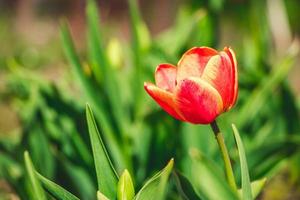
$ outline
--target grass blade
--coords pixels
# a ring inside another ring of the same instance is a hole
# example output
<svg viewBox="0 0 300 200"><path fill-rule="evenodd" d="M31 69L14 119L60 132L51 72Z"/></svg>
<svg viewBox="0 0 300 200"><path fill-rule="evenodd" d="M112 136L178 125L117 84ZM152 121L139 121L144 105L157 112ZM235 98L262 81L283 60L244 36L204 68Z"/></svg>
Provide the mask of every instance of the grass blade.
<svg viewBox="0 0 300 200"><path fill-rule="evenodd" d="M250 180L248 167L247 163L246 156L243 144L238 131L234 124L232 124L232 128L233 130L234 136L237 146L239 154L240 163L241 167L242 187L242 199L247 200L253 200L252 193Z"/></svg>
<svg viewBox="0 0 300 200"><path fill-rule="evenodd" d="M26 150L24 153L24 157L26 169L27 172L29 177L29 180L32 191L31 195L32 199L37 200L47 200L46 195L37 176L36 175L34 167L31 160L28 152Z"/></svg>
<svg viewBox="0 0 300 200"><path fill-rule="evenodd" d="M89 133L92 147L94 159L94 162L97 176L98 186L98 190L100 191L106 196L111 199L115 199L116 197L117 192L118 176L111 162L107 152L97 128L95 120L92 112L91 109L87 103L86 108L86 114L88 126Z"/></svg>
<svg viewBox="0 0 300 200"><path fill-rule="evenodd" d="M60 186L44 177L40 174L36 172L37 175L39 180L40 180L43 186L55 199L60 200L79 200L79 198L78 198Z"/></svg>

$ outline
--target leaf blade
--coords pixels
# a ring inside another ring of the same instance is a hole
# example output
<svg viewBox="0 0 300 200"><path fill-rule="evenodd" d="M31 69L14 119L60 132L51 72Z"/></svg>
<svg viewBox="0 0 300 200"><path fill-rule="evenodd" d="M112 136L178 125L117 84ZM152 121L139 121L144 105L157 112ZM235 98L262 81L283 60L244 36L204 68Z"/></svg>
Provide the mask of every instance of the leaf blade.
<svg viewBox="0 0 300 200"><path fill-rule="evenodd" d="M120 200L130 200L134 198L135 193L133 183L130 175L128 171L125 169L119 180L118 184L118 188L117 199Z"/></svg>
<svg viewBox="0 0 300 200"><path fill-rule="evenodd" d="M79 200L79 198L69 192L60 186L53 182L49 180L37 172L36 173L37 175L39 180L40 180L44 188L54 197L58 200Z"/></svg>
<svg viewBox="0 0 300 200"><path fill-rule="evenodd" d="M190 151L193 162L192 168L193 172L197 172L193 178L193 184L196 190L201 196L201 197L205 199L224 200L236 200L238 199L237 194L236 194L232 191L225 178L223 173L222 175L220 172L218 167L217 169L216 167L212 161L207 158L198 151L194 148L191 152ZM205 182L202 180L206 180Z"/></svg>
<svg viewBox="0 0 300 200"><path fill-rule="evenodd" d="M98 185L98 190L100 191L106 196L111 199L115 199L116 197L116 190L118 182L118 176L112 164L107 152L100 135L97 128L95 120L93 114L89 105L87 103L86 108L86 115L88 126L89 133L91 142L96 172Z"/></svg>
<svg viewBox="0 0 300 200"><path fill-rule="evenodd" d="M35 170L31 160L28 152L26 150L24 153L24 157L26 170L29 176L29 180L31 184L32 190L32 198L36 200L47 200L46 195L35 173Z"/></svg>
<svg viewBox="0 0 300 200"><path fill-rule="evenodd" d="M167 181L172 170L173 169L174 161L175 160L171 159L165 168L161 171L155 175L149 180L146 183L137 194L135 198L135 200L158 200L163 199L166 187Z"/></svg>
<svg viewBox="0 0 300 200"><path fill-rule="evenodd" d="M234 135L234 136L237 146L239 154L241 168L242 188L242 198L246 200L251 200L253 199L251 185L250 180L248 167L247 163L246 156L243 144L238 131L235 125L233 124L232 123L232 127Z"/></svg>

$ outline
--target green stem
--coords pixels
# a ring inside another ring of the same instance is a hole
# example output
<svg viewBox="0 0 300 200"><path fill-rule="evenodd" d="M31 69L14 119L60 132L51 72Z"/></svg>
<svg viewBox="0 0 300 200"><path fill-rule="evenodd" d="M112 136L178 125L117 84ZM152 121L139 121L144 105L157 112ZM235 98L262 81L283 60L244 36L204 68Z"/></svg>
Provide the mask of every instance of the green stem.
<svg viewBox="0 0 300 200"><path fill-rule="evenodd" d="M223 134L221 132L215 120L210 124L215 136L215 137L217 141L221 152L225 167L225 169L227 180L231 188L235 191L237 191L237 188L235 180L231 163L227 148L226 147L224 140Z"/></svg>

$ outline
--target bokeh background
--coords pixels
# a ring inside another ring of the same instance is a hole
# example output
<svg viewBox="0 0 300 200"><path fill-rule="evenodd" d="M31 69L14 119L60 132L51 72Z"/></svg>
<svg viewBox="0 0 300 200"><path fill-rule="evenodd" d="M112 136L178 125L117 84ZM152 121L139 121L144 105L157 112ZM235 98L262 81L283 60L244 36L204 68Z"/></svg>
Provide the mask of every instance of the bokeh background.
<svg viewBox="0 0 300 200"><path fill-rule="evenodd" d="M300 199L300 123L299 119L300 101L300 58L299 54L300 18L300 1L296 0L168 0L138 1L138 10L134 5L130 7L127 0L105 0L97 2L101 19L95 23L100 27L102 46L109 70L96 70L103 67L93 51L93 45L97 45L89 33L88 22L86 16L86 0L0 0L0 199L27 199L26 182L24 176L23 151L27 149L31 154L36 168L43 174L67 188L84 199L90 199L96 187L94 177L84 111L85 102L91 102L100 126L103 125L103 136L109 152L113 155L113 161L119 171L127 167L136 179L136 186L140 187L144 180L156 171L162 168L171 157L175 157L176 167L189 176L193 173L189 168L188 152L192 147L212 157L218 163L222 163L217 153L217 148L209 127L184 124L176 121L160 110L143 91L143 81L152 81L155 68L159 63L166 62L176 64L183 52L194 46L211 46L220 50L225 46L231 46L235 51L238 59L240 92L237 107L219 118L220 124L226 136L233 160L237 159L230 127L230 123L235 123L239 129L244 140L252 180L268 177L267 185L259 199ZM72 64L72 60L66 56L61 36L61 26L64 21L68 22L80 60L81 73ZM125 158L121 158L111 143L122 149ZM83 78L88 79L93 88L84 84ZM115 93L110 91L115 88L121 99L114 97ZM78 178L86 183L84 187L77 183ZM117 107L114 99L119 99L121 105ZM108 135L107 130L111 130L114 140ZM170 191L169 199L176 199ZM107 76L114 77L112 82Z"/></svg>

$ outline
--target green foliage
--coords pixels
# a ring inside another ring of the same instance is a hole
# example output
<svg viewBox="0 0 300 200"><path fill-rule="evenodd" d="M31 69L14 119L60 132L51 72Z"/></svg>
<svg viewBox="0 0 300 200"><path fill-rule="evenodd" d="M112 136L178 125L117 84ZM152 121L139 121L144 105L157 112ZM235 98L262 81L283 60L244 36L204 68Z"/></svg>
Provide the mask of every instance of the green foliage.
<svg viewBox="0 0 300 200"><path fill-rule="evenodd" d="M18 126L9 137L0 137L0 178L6 181L21 199L45 199L49 197L65 199L146 199L150 196L155 199L239 199L255 199L262 192L267 177L269 181L281 171L287 169L293 171L291 180L299 180L299 124L299 99L293 91L287 79L299 55L299 46L296 42L282 55L278 54L273 40L268 17L263 11L268 10L265 1L253 0L243 4L223 0L193 1L179 7L173 24L164 31L152 37L136 0L128 0L128 6L130 22L130 41L123 41L119 38L112 37L109 29L103 25L95 0L88 0L86 8L86 35L87 51L77 48L71 35L72 31L67 22L63 22L60 29L62 47L55 47L28 57L24 56L28 50L18 43L14 56L5 58L4 52L0 51L0 62L5 79L5 91L0 91L1 104L9 105L17 112L19 119ZM229 112L221 116L218 120L231 156L236 180L241 189L237 195L230 189L221 170L222 166L215 139L208 126L197 126L176 121L158 108L145 94L142 81L153 80L154 68L161 63L168 63L176 64L183 52L192 47L206 45L221 49L223 44L231 46L236 51L239 73L239 95L237 105ZM57 57L62 48L64 50L67 61L73 76L68 75L55 83L48 81L29 66L36 67ZM162 171L144 183L150 176L158 171L170 157L175 157L176 167L172 160ZM236 123L240 133L234 128L234 138L231 133L230 123ZM3 46L10 52L14 48L3 41ZM29 150L32 160L25 152L25 166L22 157L25 150ZM117 176L127 168L130 173ZM87 101L92 106L93 114L89 106L83 107ZM113 48L109 41L118 41ZM174 167L176 172L170 173ZM236 152L235 141L238 147ZM85 108L87 121L84 114Z"/></svg>
<svg viewBox="0 0 300 200"><path fill-rule="evenodd" d="M117 199L120 200L128 200L133 199L133 198L135 195L134 187L131 176L127 170L124 170L123 174L120 177L118 184Z"/></svg>
<svg viewBox="0 0 300 200"><path fill-rule="evenodd" d="M251 182L250 181L248 168L245 151L244 148L241 138L237 129L234 124L232 124L232 128L233 130L234 136L237 146L239 153L240 163L241 167L242 185L242 199L249 200L253 199L252 196Z"/></svg>
<svg viewBox="0 0 300 200"><path fill-rule="evenodd" d="M202 198L207 199L211 199L220 200L222 199L227 200L231 200L238 199L237 194L233 191L231 189L227 183L224 176L221 172L219 168L210 160L204 156L196 150L192 150L191 155L193 162L192 168L193 174L192 180L196 189Z"/></svg>
<svg viewBox="0 0 300 200"><path fill-rule="evenodd" d="M135 198L135 200L148 200L148 199L152 200L156 199L158 200L165 199L165 191L167 187L167 183L169 176L171 173L173 168L174 162L174 161L175 160L171 159L165 168L160 172L155 175L149 180L145 183L145 184L137 194Z"/></svg>
<svg viewBox="0 0 300 200"><path fill-rule="evenodd" d="M27 151L26 153L25 151L24 156L25 164L27 172L29 179L28 179L30 183L30 194L32 199L35 200L41 199L42 200L46 200L46 196L43 189L42 188L41 184L38 178L31 160Z"/></svg>
<svg viewBox="0 0 300 200"><path fill-rule="evenodd" d="M98 190L106 196L111 199L115 199L116 197L116 189L118 182L118 176L110 160L104 145L98 131L94 117L90 108L88 104L86 107L86 113L88 126L93 153L98 185Z"/></svg>
<svg viewBox="0 0 300 200"><path fill-rule="evenodd" d="M58 185L44 177L36 172L39 179L45 189L46 190L54 197L58 200L79 200L79 198L78 198Z"/></svg>

